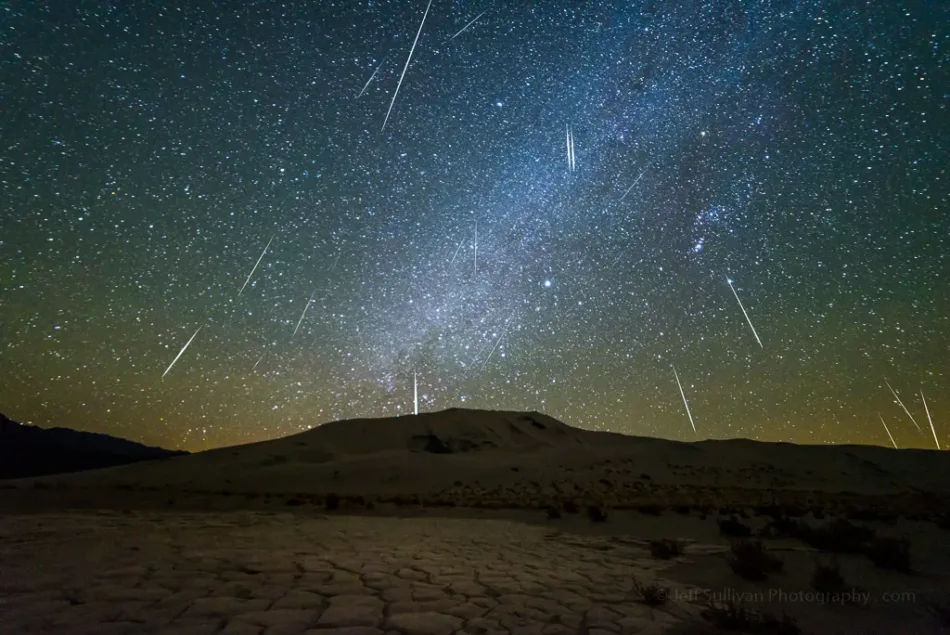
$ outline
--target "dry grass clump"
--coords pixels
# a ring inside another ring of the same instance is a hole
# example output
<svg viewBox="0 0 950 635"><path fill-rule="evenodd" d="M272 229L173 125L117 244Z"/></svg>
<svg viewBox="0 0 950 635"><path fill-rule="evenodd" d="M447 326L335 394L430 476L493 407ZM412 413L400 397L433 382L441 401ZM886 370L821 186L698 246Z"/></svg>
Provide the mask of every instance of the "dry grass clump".
<svg viewBox="0 0 950 635"><path fill-rule="evenodd" d="M659 540L652 540L649 542L651 555L655 558L667 560L683 554L685 546L685 542L681 540L671 539L661 539Z"/></svg>
<svg viewBox="0 0 950 635"><path fill-rule="evenodd" d="M772 574L781 571L784 565L784 561L768 552L764 547L761 541L751 540L741 540L732 545L732 554L729 560L729 565L736 574L745 579L753 581L759 581L764 580Z"/></svg>

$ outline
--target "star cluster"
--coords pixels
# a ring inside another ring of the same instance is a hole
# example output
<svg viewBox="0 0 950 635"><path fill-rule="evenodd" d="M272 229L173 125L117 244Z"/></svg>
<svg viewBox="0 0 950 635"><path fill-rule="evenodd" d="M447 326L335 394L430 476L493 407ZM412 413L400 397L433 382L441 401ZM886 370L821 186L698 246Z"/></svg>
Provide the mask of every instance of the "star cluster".
<svg viewBox="0 0 950 635"><path fill-rule="evenodd" d="M9 2L0 11L0 410L19 420L81 428L189 450L279 437L334 419L412 413L415 380L421 410L467 407L539 410L579 427L695 440L682 398L687 398L700 438L737 437L801 442L890 444L879 414L902 446L934 447L920 395L924 394L942 447L950 443L950 183L950 9L943 3L627 1L487 3L433 0L423 23L426 1L185 3L50 2ZM886 377L921 426L919 431L893 398Z"/></svg>

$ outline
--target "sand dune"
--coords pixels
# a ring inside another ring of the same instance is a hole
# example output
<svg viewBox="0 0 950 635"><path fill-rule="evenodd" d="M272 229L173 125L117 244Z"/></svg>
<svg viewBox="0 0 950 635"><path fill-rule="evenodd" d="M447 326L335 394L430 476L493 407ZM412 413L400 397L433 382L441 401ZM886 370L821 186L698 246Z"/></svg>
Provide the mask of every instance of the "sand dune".
<svg viewBox="0 0 950 635"><path fill-rule="evenodd" d="M358 496L371 500L409 499L423 502L506 507L546 507L568 499L619 507L649 503L696 504L710 497L744 497L748 504L765 504L777 496L804 504L827 497L871 497L907 506L924 500L941 501L950 493L950 455L938 451L892 449L868 446L807 446L732 440L689 443L577 429L538 413L454 409L406 417L332 422L292 436L264 442L224 448L169 459L45 479L47 483L84 488L118 487L163 488L201 492L241 492Z"/></svg>

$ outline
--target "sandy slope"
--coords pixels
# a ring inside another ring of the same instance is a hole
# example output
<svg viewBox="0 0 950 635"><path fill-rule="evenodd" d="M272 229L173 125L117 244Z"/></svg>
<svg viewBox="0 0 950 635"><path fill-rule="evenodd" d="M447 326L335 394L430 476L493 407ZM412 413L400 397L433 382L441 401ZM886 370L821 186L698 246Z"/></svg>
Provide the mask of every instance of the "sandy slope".
<svg viewBox="0 0 950 635"><path fill-rule="evenodd" d="M541 507L569 500L623 507L658 502L665 504L715 504L726 498L753 504L769 504L780 492L784 503L823 504L831 493L836 500L854 499L846 504L862 504L860 495L876 497L875 504L905 505L904 511L950 499L950 453L921 450L897 450L868 446L805 446L736 440L689 443L576 429L541 414L452 409L443 412L396 418L333 422L290 437L135 465L45 479L72 487L132 487L214 492L274 492L320 495L360 496L372 500L404 500L462 505Z"/></svg>

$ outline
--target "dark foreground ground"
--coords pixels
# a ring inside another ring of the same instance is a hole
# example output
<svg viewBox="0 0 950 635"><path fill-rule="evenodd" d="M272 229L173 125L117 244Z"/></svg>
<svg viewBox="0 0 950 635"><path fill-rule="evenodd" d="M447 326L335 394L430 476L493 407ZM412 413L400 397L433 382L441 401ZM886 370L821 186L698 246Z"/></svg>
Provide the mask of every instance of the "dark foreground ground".
<svg viewBox="0 0 950 635"><path fill-rule="evenodd" d="M278 495L249 498L230 495L33 490L0 490L0 633L110 633L375 635L537 633L541 635L746 632L771 633L950 633L950 531L931 521L900 516L872 520L808 512L798 518L775 512L770 517L741 506L712 508L564 509L550 515L541 510L503 510L329 501ZM767 562L745 554L737 568L733 548L761 539ZM664 553L655 541L674 538L674 554ZM905 544L911 557L903 565L893 546Z"/></svg>

